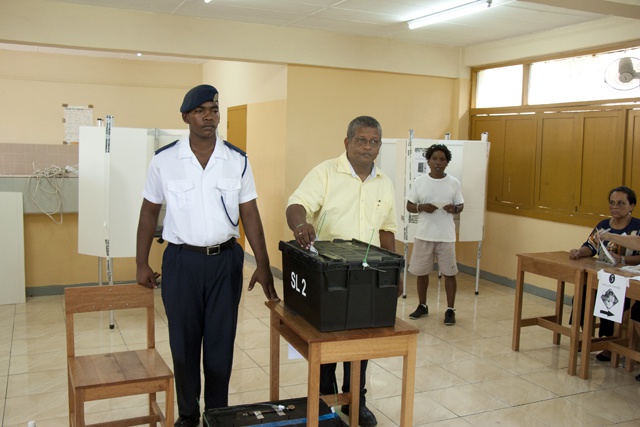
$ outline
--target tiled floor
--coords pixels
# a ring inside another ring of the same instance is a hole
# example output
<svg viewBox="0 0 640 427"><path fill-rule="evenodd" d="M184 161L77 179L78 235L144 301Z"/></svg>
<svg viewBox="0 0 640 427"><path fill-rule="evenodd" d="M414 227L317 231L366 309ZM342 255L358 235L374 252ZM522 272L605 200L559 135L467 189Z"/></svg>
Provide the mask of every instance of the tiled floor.
<svg viewBox="0 0 640 427"><path fill-rule="evenodd" d="M523 426L640 426L640 382L635 381L638 369L631 374L596 361L592 355L592 378L586 381L567 374L567 337L559 347L552 344L550 332L537 327L523 328L520 352L512 352L511 347L514 289L484 281L480 281L480 295L474 295L475 277L462 274L458 275L457 325L443 325L444 301L444 286L433 277L428 297L430 316L416 321L407 319L416 306L415 278L408 278L408 298L398 300L397 316L419 326L413 426L488 426L492 425ZM62 296L30 297L26 304L0 306L0 417L3 426L25 426L29 420L35 420L38 427L68 426L65 357L65 328ZM269 359L268 310L263 306L264 296L259 288L243 294L231 387L230 405L268 401L268 367ZM77 339L82 352L93 352L96 348L116 350L139 346L144 342L141 313L131 310L115 313L116 328L109 329L108 312L101 316L86 315L76 323ZM396 426L399 414L402 363L400 358L372 360L367 371L368 405L378 418L380 427ZM88 422L108 421L114 416L143 413L145 400L135 397L104 402L92 402L86 405ZM306 396L306 361L295 359L283 363L281 371L281 398ZM159 350L169 363L170 359L166 322L158 290L157 295L156 337ZM552 301L525 294L525 316L551 314L554 306ZM283 343L282 358L287 356L287 345ZM276 281L281 296L282 282Z"/></svg>

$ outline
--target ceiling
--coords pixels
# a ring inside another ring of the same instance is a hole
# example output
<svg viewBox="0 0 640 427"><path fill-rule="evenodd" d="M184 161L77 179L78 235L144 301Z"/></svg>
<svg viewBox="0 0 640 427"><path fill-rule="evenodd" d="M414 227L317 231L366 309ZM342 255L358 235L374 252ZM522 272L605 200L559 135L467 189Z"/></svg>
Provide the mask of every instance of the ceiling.
<svg viewBox="0 0 640 427"><path fill-rule="evenodd" d="M640 28L640 0L493 0L491 7L477 14L414 30L409 29L406 22L411 19L423 16L435 8L457 3L466 3L471 0L211 0L210 4L202 0L50 0L66 3L124 9L153 13L262 24L279 27L317 30L457 47L463 47L551 30L615 16L637 19ZM39 51L51 51L51 48L33 48ZM128 54L114 54L123 58ZM91 54L88 52L75 52L79 54Z"/></svg>

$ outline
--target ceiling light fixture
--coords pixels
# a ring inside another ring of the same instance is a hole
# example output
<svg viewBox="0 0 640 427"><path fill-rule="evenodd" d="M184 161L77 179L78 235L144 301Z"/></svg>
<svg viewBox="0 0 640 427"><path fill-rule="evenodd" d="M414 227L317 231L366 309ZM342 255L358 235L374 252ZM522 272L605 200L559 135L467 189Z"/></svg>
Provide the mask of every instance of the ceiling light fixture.
<svg viewBox="0 0 640 427"><path fill-rule="evenodd" d="M213 0L204 0L204 2L208 4L209 3Z"/></svg>
<svg viewBox="0 0 640 427"><path fill-rule="evenodd" d="M492 0L476 0L461 5L426 15L425 16L408 21L408 25L410 29L415 29L441 22L464 16L486 10L491 6Z"/></svg>

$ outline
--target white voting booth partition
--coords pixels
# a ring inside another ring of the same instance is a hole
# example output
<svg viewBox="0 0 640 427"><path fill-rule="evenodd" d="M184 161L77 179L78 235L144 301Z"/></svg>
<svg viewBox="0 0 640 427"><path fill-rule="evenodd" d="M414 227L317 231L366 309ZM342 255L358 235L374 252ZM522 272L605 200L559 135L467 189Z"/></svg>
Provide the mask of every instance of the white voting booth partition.
<svg viewBox="0 0 640 427"><path fill-rule="evenodd" d="M478 241L475 294L478 294L481 251L484 232L484 221L486 206L486 193L487 171L490 145L487 134L483 134L482 141L466 140L414 139L411 130L409 139L391 139L383 138L381 150L377 162L378 166L394 181L396 200L397 220L399 227L403 227L402 238L404 245L405 260L408 254L408 244L413 241L419 215L406 212L406 202L409 191L416 177L429 172L427 161L422 154L431 144L445 144L452 153L452 158L445 172L457 178L461 183L464 200L464 211L454 217L458 234L458 241Z"/></svg>
<svg viewBox="0 0 640 427"><path fill-rule="evenodd" d="M143 190L149 163L156 149L178 139L189 130L175 130L120 128L112 127L112 120L108 116L106 126L90 127L80 127L79 140L79 188L78 249L79 253L98 257L98 282L102 285L102 258L106 259L108 283L113 285L112 257L135 257L136 249L136 235ZM110 327L114 326L112 317Z"/></svg>

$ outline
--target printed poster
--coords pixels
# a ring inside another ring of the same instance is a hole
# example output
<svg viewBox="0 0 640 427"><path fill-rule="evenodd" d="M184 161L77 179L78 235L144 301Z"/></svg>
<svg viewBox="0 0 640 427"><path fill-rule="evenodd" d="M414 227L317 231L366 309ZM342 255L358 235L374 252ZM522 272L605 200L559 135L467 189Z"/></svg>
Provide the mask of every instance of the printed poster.
<svg viewBox="0 0 640 427"><path fill-rule="evenodd" d="M598 273L598 288L596 294L596 298L594 306L594 316L614 321L621 324L624 310L624 304L627 287L629 286L629 278L610 273L600 270Z"/></svg>

